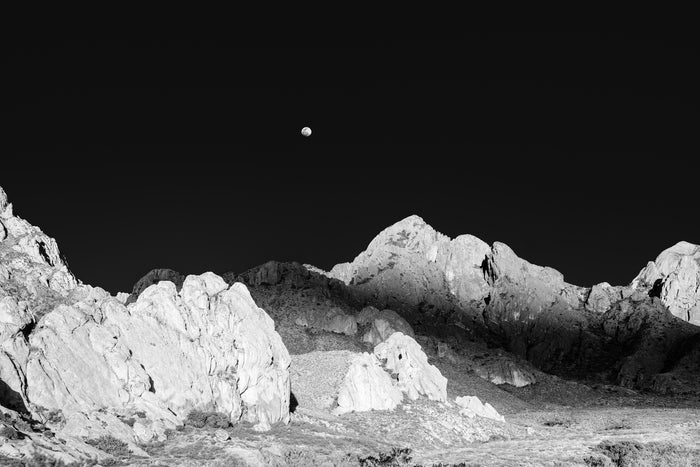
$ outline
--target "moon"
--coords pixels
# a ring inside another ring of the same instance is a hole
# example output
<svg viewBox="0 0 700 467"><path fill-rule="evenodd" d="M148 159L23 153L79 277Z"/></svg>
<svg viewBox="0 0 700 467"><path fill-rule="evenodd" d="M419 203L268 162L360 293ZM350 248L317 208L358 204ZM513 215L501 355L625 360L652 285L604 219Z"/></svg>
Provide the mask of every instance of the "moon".
<svg viewBox="0 0 700 467"><path fill-rule="evenodd" d="M312 134L312 130L308 127L304 127L303 129L302 127L301 133L303 136L308 137Z"/></svg>

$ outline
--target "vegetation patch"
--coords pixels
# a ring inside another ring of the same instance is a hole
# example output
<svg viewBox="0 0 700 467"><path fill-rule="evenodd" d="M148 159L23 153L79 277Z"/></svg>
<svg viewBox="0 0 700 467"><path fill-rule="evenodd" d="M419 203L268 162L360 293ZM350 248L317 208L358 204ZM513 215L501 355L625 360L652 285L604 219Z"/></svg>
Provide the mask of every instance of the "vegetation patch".
<svg viewBox="0 0 700 467"><path fill-rule="evenodd" d="M700 466L700 449L692 448L666 443L655 442L649 443L643 443L625 440L619 441L605 440L592 448L595 454L582 459L590 467L623 467L654 466L677 467Z"/></svg>
<svg viewBox="0 0 700 467"><path fill-rule="evenodd" d="M207 412L198 410L192 410L187 416L184 424L196 428L209 428L224 429L232 426L229 417L225 414L218 412L211 411Z"/></svg>
<svg viewBox="0 0 700 467"><path fill-rule="evenodd" d="M381 452L376 456L359 457L358 462L361 467L395 467L412 466L411 462L412 458L411 454L412 450L409 448L399 448L395 447L388 453Z"/></svg>
<svg viewBox="0 0 700 467"><path fill-rule="evenodd" d="M131 452L126 443L112 436L108 435L94 439L86 440L85 442L100 450L109 454L115 457L120 457L129 456Z"/></svg>
<svg viewBox="0 0 700 467"><path fill-rule="evenodd" d="M59 459L51 457L42 453L37 453L32 456L19 459L6 456L0 454L0 465L8 467L79 467L95 465L97 462L79 463L66 463ZM109 464L100 464L104 466Z"/></svg>

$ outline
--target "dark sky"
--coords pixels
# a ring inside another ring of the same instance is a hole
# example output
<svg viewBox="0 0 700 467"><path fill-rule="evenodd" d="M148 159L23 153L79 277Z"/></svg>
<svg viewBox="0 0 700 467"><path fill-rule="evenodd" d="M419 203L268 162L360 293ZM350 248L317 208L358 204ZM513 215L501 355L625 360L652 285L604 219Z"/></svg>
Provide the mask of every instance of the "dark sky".
<svg viewBox="0 0 700 467"><path fill-rule="evenodd" d="M690 36L639 36L617 33L503 33L475 34L458 41L346 41L235 43L212 41L58 41L12 44L2 63L14 84L3 92L10 102L0 110L8 121L0 165L0 181L20 215L56 238L77 277L113 292L128 290L141 275L154 267L170 267L186 273L241 271L271 259L305 261L323 268L354 258L379 231L407 215L418 214L439 231L452 236L469 232L488 242L503 241L529 262L558 268L569 282L587 286L602 281L627 284L647 262L680 239L700 244L698 176L693 163L698 159L698 59ZM299 134L305 124L314 130L308 139Z"/></svg>

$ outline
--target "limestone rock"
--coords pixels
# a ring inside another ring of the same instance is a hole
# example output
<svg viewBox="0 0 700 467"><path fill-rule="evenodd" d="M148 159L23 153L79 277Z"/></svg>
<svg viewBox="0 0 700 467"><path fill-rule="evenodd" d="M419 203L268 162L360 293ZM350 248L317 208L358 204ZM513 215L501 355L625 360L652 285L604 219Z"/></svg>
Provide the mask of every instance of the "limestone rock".
<svg viewBox="0 0 700 467"><path fill-rule="evenodd" d="M397 375L398 379L398 386L401 391L407 394L410 399L415 400L421 395L426 395L430 400L446 401L447 397L446 391L447 381L436 367L428 363L427 357L417 342L412 338L400 332L395 332L385 341L375 347L374 352L378 359L386 361L385 366L388 370Z"/></svg>
<svg viewBox="0 0 700 467"><path fill-rule="evenodd" d="M674 316L700 326L700 246L687 242L680 242L675 245L663 251L654 262L650 262L638 275L631 284L634 288L648 291L651 296L658 296Z"/></svg>
<svg viewBox="0 0 700 467"><path fill-rule="evenodd" d="M317 310L306 310L294 321L297 325L319 329L340 334L353 335L357 334L357 322L354 316L346 314L340 309L336 307L331 308L320 312Z"/></svg>
<svg viewBox="0 0 700 467"><path fill-rule="evenodd" d="M129 293L122 292L118 292L116 295L116 300L123 304L126 304L127 300L129 299L130 295Z"/></svg>
<svg viewBox="0 0 700 467"><path fill-rule="evenodd" d="M43 410L61 410L67 420L61 431L67 436L96 436L109 434L129 443L143 442L161 436L166 428L174 428L194 409L219 411L228 414L233 423L241 419L256 424L257 429L268 429L273 423L289 421L289 356L268 315L254 303L245 286L239 283L230 287L219 277L210 272L197 276L187 276L179 293L172 282L161 282L146 289L128 308L101 289L81 286L72 291L73 302L56 303L38 322L26 341L22 333L4 332L0 362L0 374L15 398L15 405L39 416ZM26 309L6 296L2 301L9 332L26 321ZM118 417L135 410L145 412L149 423L132 429Z"/></svg>
<svg viewBox="0 0 700 467"><path fill-rule="evenodd" d="M518 364L513 360L504 355L484 360L480 360L474 364L473 369L477 375L497 385L504 384L508 384L517 387L523 387L537 382L534 372L530 371L522 365Z"/></svg>
<svg viewBox="0 0 700 467"><path fill-rule="evenodd" d="M470 418L476 416L488 418L505 423L505 418L501 415L488 403L482 403L478 397L474 396L464 396L462 397L457 397L455 401L459 407L462 407L461 414Z"/></svg>
<svg viewBox="0 0 700 467"><path fill-rule="evenodd" d="M364 308L357 316L358 324L364 325L370 323L370 327L363 336L362 340L374 346L384 341L395 332L401 332L411 337L414 337L414 331L408 322L397 313L389 309L380 311L373 307L369 306Z"/></svg>
<svg viewBox="0 0 700 467"><path fill-rule="evenodd" d="M153 269L143 276L134 286L131 293L124 303L129 304L134 303L142 292L151 285L159 283L161 281L168 281L174 283L177 289L180 290L185 279L183 275L178 272L171 269L164 268L162 269Z"/></svg>
<svg viewBox="0 0 700 467"><path fill-rule="evenodd" d="M337 415L355 411L384 410L392 410L403 400L403 394L394 384L388 373L383 370L375 356L367 353L363 353L354 359L345 377L338 394L338 407L332 412Z"/></svg>
<svg viewBox="0 0 700 467"><path fill-rule="evenodd" d="M586 300L585 305L587 309L600 313L607 311L611 307L613 303L622 299L622 292L619 287L614 287L604 281L603 283L597 284L592 287Z"/></svg>

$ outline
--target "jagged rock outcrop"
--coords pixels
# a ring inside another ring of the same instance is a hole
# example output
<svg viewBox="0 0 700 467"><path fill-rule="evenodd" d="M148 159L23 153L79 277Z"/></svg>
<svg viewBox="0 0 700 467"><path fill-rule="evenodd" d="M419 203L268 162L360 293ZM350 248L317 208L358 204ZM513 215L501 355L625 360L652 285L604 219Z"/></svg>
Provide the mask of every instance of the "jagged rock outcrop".
<svg viewBox="0 0 700 467"><path fill-rule="evenodd" d="M178 292L181 288L186 276L174 270L165 268L151 270L140 279L137 282L134 286L130 295L126 299L124 303L128 304L136 302L140 294L147 288L162 281L168 281L174 283ZM119 293L117 297L119 300Z"/></svg>
<svg viewBox="0 0 700 467"><path fill-rule="evenodd" d="M455 398L455 401L460 408L461 406L460 414L472 418L476 416L488 418L505 423L505 418L501 415L488 403L482 403L478 397L474 396L463 396Z"/></svg>
<svg viewBox="0 0 700 467"><path fill-rule="evenodd" d="M435 366L429 364L428 360L420 345L414 339L399 332L395 332L385 341L375 347L374 353L380 361L385 361L384 365L388 370L397 375L399 389L406 394L411 400L415 400L421 395L427 396L430 400L445 401L447 397L446 389L447 385L447 380Z"/></svg>
<svg viewBox="0 0 700 467"><path fill-rule="evenodd" d="M148 287L133 305L127 308L100 289L89 289L85 297L70 305L59 305L43 317L26 341L21 333L2 343L14 350L2 364L2 374L17 374L3 379L20 396L30 411L61 410L67 421L64 430L76 435L97 432L100 425L107 424L110 435L135 438L131 430L119 422L117 415L136 410L145 411L156 436L179 423L192 409L213 410L225 413L234 423L242 418L257 425L261 429L268 429L270 424L289 421L289 356L274 328L274 323L253 301L243 284L228 285L215 274L207 273L200 276L187 276L180 293L170 281Z"/></svg>
<svg viewBox="0 0 700 467"><path fill-rule="evenodd" d="M370 325L369 328L362 337L363 342L366 342L373 346L375 346L389 338L395 332L400 332L411 337L415 337L414 332L409 323L397 313L392 310L384 310L380 311L374 307L369 306L364 308L357 316L357 323L360 325Z"/></svg>
<svg viewBox="0 0 700 467"><path fill-rule="evenodd" d="M43 297L50 295L64 297L78 284L60 254L55 240L45 234L37 227L14 215L12 206L3 190L0 197L0 229L3 233L0 242L0 254L2 258L0 265L0 285L8 296L12 296L16 299L30 303L35 314L44 311L41 302Z"/></svg>
<svg viewBox="0 0 700 467"><path fill-rule="evenodd" d="M404 399L401 391L394 383L390 376L381 366L375 355L367 353L362 353L353 360L338 393L337 406L332 412L338 416L353 411L357 412L373 410L392 410Z"/></svg>
<svg viewBox="0 0 700 467"><path fill-rule="evenodd" d="M659 297L668 308L672 314L684 320L700 326L700 246L688 242L682 241L662 252L654 262L650 262L640 272L631 285L638 289L647 290L650 295Z"/></svg>
<svg viewBox="0 0 700 467"><path fill-rule="evenodd" d="M164 438L165 430L181 424L192 409L224 412L233 423L242 420L256 424L258 430L268 429L274 423L289 421L290 384L288 372L290 357L275 329L273 320L256 305L244 284L229 284L212 273L186 277L179 290L173 282L163 281L142 289L135 302L128 306L102 289L77 283L62 259L55 241L27 222L14 216L3 192L1 219L8 233L0 244L0 405L46 425L72 447L63 449L67 461L92 451L82 440L109 434L128 443L132 452L147 455L136 443ZM17 442L4 450L21 452L23 444ZM137 421L129 424L123 420L140 413ZM41 445L40 435L35 434L37 446Z"/></svg>

